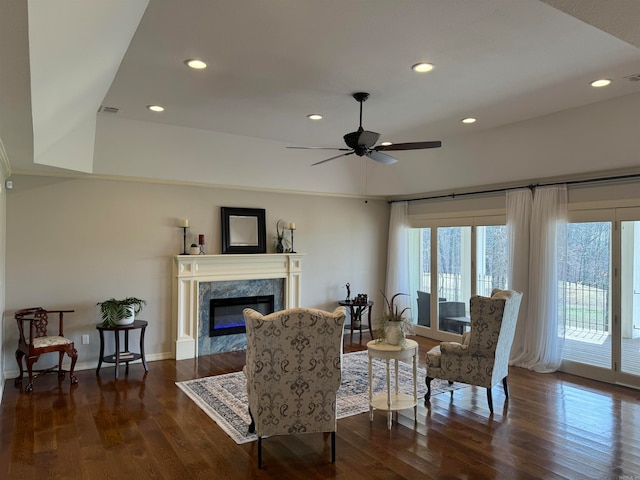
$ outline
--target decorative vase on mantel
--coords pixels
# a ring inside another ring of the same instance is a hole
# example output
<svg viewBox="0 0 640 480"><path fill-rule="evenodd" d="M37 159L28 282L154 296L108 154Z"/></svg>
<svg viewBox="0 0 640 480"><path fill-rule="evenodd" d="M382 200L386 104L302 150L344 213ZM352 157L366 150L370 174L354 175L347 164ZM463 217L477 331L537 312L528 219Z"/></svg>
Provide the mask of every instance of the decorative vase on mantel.
<svg viewBox="0 0 640 480"><path fill-rule="evenodd" d="M276 253L284 253L283 237L279 236L277 238Z"/></svg>

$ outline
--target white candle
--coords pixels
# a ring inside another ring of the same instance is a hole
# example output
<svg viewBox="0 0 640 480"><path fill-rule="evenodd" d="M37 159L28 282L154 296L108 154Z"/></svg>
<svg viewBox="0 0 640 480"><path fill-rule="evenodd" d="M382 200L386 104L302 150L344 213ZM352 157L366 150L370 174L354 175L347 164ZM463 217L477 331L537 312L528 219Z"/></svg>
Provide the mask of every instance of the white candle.
<svg viewBox="0 0 640 480"><path fill-rule="evenodd" d="M180 227L188 227L189 225L189 220L187 219L183 219L181 220L180 221Z"/></svg>
<svg viewBox="0 0 640 480"><path fill-rule="evenodd" d="M290 223L289 225L289 229L291 230L295 230L296 226L295 227L295 223Z"/></svg>

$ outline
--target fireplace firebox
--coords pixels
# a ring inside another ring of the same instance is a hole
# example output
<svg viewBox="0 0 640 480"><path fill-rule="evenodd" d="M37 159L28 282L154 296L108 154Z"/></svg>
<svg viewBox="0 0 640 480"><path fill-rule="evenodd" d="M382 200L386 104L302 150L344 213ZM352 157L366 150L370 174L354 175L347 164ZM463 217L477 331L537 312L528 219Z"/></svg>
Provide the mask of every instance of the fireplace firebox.
<svg viewBox="0 0 640 480"><path fill-rule="evenodd" d="M264 295L262 296L241 297L227 298L215 298L210 300L210 312L209 337L245 333L246 331L243 315L244 308L251 308L265 315L269 314L274 312L274 295Z"/></svg>

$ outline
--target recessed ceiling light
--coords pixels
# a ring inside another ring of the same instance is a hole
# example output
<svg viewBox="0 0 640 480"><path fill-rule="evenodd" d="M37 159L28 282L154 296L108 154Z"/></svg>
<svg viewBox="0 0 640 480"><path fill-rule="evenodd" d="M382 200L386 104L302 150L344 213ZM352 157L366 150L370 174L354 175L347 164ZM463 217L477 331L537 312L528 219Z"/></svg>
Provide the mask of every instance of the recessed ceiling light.
<svg viewBox="0 0 640 480"><path fill-rule="evenodd" d="M462 119L462 123L469 124L475 123L477 120L477 119L472 117L469 117Z"/></svg>
<svg viewBox="0 0 640 480"><path fill-rule="evenodd" d="M423 62L419 63L412 66L412 70L419 73L423 73L431 71L434 67L434 65L429 63Z"/></svg>
<svg viewBox="0 0 640 480"><path fill-rule="evenodd" d="M608 86L611 82L611 80L609 79L599 79L590 83L591 86L594 87L603 87Z"/></svg>
<svg viewBox="0 0 640 480"><path fill-rule="evenodd" d="M387 146L392 145L392 142L386 141L383 142L382 141L380 145L383 146Z"/></svg>
<svg viewBox="0 0 640 480"><path fill-rule="evenodd" d="M324 117L322 115L318 114L311 114L307 115L307 117L312 120L320 120Z"/></svg>
<svg viewBox="0 0 640 480"><path fill-rule="evenodd" d="M145 107L154 112L160 112L164 111L164 108L162 106L158 105L147 105L149 106Z"/></svg>
<svg viewBox="0 0 640 480"><path fill-rule="evenodd" d="M207 64L201 60L197 59L190 59L185 61L185 64L191 68L196 69L205 69L207 66Z"/></svg>

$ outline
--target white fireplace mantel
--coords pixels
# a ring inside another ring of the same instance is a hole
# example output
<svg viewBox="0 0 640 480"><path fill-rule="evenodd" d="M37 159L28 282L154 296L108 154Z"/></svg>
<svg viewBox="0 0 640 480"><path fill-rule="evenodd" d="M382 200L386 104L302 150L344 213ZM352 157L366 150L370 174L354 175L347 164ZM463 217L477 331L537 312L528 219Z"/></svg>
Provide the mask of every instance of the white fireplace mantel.
<svg viewBox="0 0 640 480"><path fill-rule="evenodd" d="M173 316L174 320L173 331L175 335L175 359L179 360L197 357L199 283L235 280L274 279L285 278L285 308L300 307L301 263L303 254L294 253L292 254L247 254L207 255L179 255L174 257L173 268L174 283L173 292Z"/></svg>

